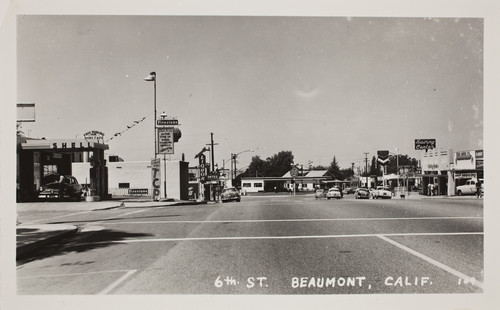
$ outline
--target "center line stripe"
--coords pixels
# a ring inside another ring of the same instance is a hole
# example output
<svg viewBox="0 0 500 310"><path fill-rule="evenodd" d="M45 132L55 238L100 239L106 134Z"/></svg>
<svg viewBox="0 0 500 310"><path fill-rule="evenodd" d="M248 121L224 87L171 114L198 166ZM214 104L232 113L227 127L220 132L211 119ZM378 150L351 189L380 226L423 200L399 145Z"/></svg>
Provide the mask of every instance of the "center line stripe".
<svg viewBox="0 0 500 310"><path fill-rule="evenodd" d="M340 238L374 237L387 236L453 236L476 235L484 235L484 232L459 232L455 233L404 233L382 234L364 234L342 235L332 235L290 236L252 236L230 237L204 237L182 238L161 238L139 239L117 240L94 242L81 244L84 245L119 243L133 243L156 242L167 242L190 241L213 241L236 240L257 240L290 239L317 239Z"/></svg>
<svg viewBox="0 0 500 310"><path fill-rule="evenodd" d="M349 218L327 219L298 219L254 220L206 220L184 220L174 221L176 220L168 221L140 221L118 222L105 222L105 224L113 225L130 224L192 224L215 223L255 223L278 222L299 222L342 221L390 221L397 220L395 221L408 220L457 220L464 219L483 220L483 217L419 217L415 218ZM108 219L103 219L103 221L98 221L101 223Z"/></svg>
<svg viewBox="0 0 500 310"><path fill-rule="evenodd" d="M96 295L103 295L107 294L115 288L129 277L134 274L137 270L129 270L127 273L114 282Z"/></svg>
<svg viewBox="0 0 500 310"><path fill-rule="evenodd" d="M483 283L476 280L454 269L435 260L416 251L401 244L386 237L388 235L378 235L379 238L397 247L406 251L430 263L435 266L440 268L478 287L482 289L483 287Z"/></svg>

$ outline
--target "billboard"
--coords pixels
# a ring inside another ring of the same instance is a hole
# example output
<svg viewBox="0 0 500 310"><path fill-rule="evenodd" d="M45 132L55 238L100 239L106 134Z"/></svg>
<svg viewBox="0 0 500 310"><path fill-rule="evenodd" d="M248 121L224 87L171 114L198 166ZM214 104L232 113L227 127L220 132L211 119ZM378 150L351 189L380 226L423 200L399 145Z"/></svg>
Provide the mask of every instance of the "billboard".
<svg viewBox="0 0 500 310"><path fill-rule="evenodd" d="M415 139L415 150L425 150L432 149L436 148L436 139Z"/></svg>
<svg viewBox="0 0 500 310"><path fill-rule="evenodd" d="M158 154L174 154L174 129L175 128L172 127L168 128L158 128Z"/></svg>

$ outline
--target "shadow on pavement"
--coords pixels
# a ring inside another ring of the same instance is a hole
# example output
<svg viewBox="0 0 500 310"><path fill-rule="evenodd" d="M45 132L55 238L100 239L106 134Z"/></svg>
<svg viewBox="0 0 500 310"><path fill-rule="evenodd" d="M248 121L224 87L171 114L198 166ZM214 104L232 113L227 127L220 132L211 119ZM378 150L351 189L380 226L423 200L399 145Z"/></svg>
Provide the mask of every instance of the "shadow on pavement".
<svg viewBox="0 0 500 310"><path fill-rule="evenodd" d="M70 221L52 222L46 223L49 224L66 224L85 223L94 223L115 221L122 220L146 219L150 219L150 218L154 219L161 218L178 217L182 215L162 215L160 216L143 216L123 217L110 218L91 220L82 220Z"/></svg>
<svg viewBox="0 0 500 310"><path fill-rule="evenodd" d="M55 256L68 254L69 253L79 253L95 249L108 247L113 245L117 245L116 241L122 241L131 238L139 238L152 236L152 234L138 233L134 233L105 229L106 230L80 232L73 236L60 240L59 242L48 245L23 257L16 262L18 266L32 261L39 260Z"/></svg>

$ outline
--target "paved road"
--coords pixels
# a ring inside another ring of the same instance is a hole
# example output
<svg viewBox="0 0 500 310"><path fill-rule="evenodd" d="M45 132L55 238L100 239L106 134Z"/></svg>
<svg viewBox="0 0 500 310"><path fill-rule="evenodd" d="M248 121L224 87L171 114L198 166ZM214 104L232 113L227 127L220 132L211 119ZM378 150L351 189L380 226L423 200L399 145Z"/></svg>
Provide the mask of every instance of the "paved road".
<svg viewBox="0 0 500 310"><path fill-rule="evenodd" d="M472 293L483 291L483 200L462 199L388 200L317 200L309 196L263 197L246 197L239 203L143 208L122 208L110 210L78 212L69 210L19 214L20 221L73 224L79 226L80 231L75 237L48 248L34 257L18 263L18 294L314 294Z"/></svg>

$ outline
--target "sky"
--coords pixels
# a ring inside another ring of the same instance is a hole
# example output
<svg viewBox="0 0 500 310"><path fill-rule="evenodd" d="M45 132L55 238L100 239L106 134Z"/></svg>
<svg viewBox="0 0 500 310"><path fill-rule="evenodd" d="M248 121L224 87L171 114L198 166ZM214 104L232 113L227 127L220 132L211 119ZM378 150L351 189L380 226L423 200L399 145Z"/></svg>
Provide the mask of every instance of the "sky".
<svg viewBox="0 0 500 310"><path fill-rule="evenodd" d="M255 155L265 159L281 151L292 151L296 164L329 165L334 156L342 168L363 165L364 152L371 158L379 149L420 158L420 153L414 150L414 139L436 139L438 147L456 151L483 149L483 18L321 17L261 16L194 16L18 15L17 20L17 103L35 102L35 122L21 125L25 135L36 138L59 139L82 138L85 131L96 130L103 132L109 145L109 154L117 155L128 161L150 160L154 155L153 128L154 84L143 80L153 70L157 75L157 111L179 120L182 137L175 145L175 154L167 157L177 161L183 154L193 167L198 163L193 157L209 143L213 132L215 145L215 161L220 167L234 153L240 153L238 167L245 167Z"/></svg>

